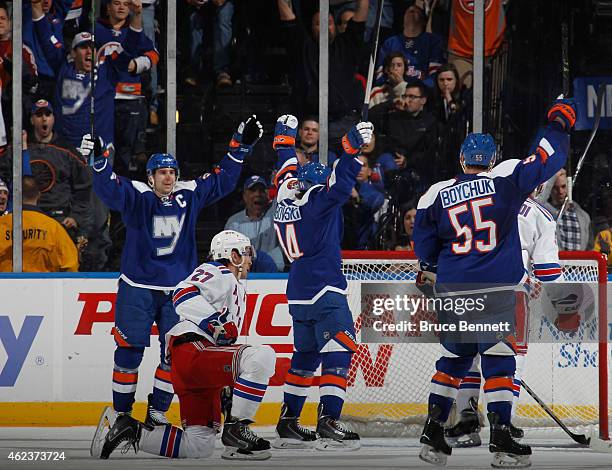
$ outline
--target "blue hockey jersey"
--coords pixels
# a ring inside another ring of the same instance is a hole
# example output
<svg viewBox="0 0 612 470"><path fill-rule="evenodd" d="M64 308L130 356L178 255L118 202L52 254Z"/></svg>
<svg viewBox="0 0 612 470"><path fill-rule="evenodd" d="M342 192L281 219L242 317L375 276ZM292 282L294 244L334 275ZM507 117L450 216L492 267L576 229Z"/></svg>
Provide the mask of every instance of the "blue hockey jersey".
<svg viewBox="0 0 612 470"><path fill-rule="evenodd" d="M108 56L124 49L130 56L135 58L137 66L136 73L129 73L125 70L118 70L115 87L116 93L116 98L128 99L144 95L141 85L141 74L149 69L159 61L159 55L152 41L144 34L132 34L141 32L132 28L128 23L116 31L107 21L97 20L95 31L96 48L100 56Z"/></svg>
<svg viewBox="0 0 612 470"><path fill-rule="evenodd" d="M56 123L55 127L73 146L78 147L83 136L89 132L91 88L90 74L77 71L73 61L66 55L67 51L63 44L54 34L49 22L42 19L34 21L34 29L48 62L56 72L57 81L54 102ZM129 54L119 50L112 56L99 56L97 67L97 77L95 85L95 124L96 134L104 139L105 143L113 143L114 129L114 105L116 70L127 70L130 59ZM137 43L140 35L145 34L130 29L128 33L130 42Z"/></svg>
<svg viewBox="0 0 612 470"><path fill-rule="evenodd" d="M377 76L376 85L382 85L386 80L383 72L383 66L386 56L394 52L401 52L407 60L408 67L404 75L409 78L416 78L425 81L426 85L433 86L433 81L428 77L436 72L443 61L443 55L442 40L438 35L433 33L424 32L414 38L407 38L402 34L396 35L389 38L384 42L379 52L377 60Z"/></svg>
<svg viewBox="0 0 612 470"><path fill-rule="evenodd" d="M130 285L160 290L172 290L198 265L195 228L198 216L202 208L213 203L233 191L241 170L241 163L226 154L221 163L221 170L211 174L206 174L196 180L177 182L173 192L169 197L159 198L147 184L130 180L115 174L108 163L101 169L93 172L93 184L96 194L109 208L120 212L127 231L121 262L121 278Z"/></svg>
<svg viewBox="0 0 612 470"><path fill-rule="evenodd" d="M530 193L540 184L552 177L566 162L569 146L569 137L555 124L550 124L546 130L535 154L523 160L506 160L489 172L459 175L453 179L434 184L419 200L413 236L416 256L422 261L431 265L437 265L437 285L449 284L484 283L511 286L518 284L524 275L517 216L522 204Z"/></svg>
<svg viewBox="0 0 612 470"><path fill-rule="evenodd" d="M344 153L332 172L327 185L314 185L299 198L296 178L286 178L280 186L277 197L277 206L274 217L275 228L282 248L288 258L292 261L287 287L287 297L290 304L312 304L327 291L346 293L347 283L341 269L341 241L343 233L343 216L342 207L348 199L362 165L358 159Z"/></svg>

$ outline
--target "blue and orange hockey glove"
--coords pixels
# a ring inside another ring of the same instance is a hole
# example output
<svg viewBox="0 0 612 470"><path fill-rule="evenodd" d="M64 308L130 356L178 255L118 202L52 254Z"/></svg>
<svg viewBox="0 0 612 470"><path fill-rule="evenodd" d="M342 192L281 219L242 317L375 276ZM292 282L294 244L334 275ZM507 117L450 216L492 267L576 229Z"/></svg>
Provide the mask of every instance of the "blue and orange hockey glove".
<svg viewBox="0 0 612 470"><path fill-rule="evenodd" d="M565 132L569 133L573 127L576 121L576 107L573 99L566 99L562 98L556 100L548 111L547 116L549 122L559 122Z"/></svg>
<svg viewBox="0 0 612 470"><path fill-rule="evenodd" d="M298 119L292 115L286 114L279 117L276 122L274 134L273 149L276 150L295 147L298 124Z"/></svg>
<svg viewBox="0 0 612 470"><path fill-rule="evenodd" d="M362 146L369 144L371 142L374 130L373 124L369 122L360 122L349 130L342 138L342 146L345 153L356 156L359 152Z"/></svg>
<svg viewBox="0 0 612 470"><path fill-rule="evenodd" d="M243 161L245 156L251 153L252 149L257 142L263 135L263 128L261 124L257 119L256 115L252 115L245 121L240 123L239 127L233 135L229 145L229 152L232 157L239 161Z"/></svg>

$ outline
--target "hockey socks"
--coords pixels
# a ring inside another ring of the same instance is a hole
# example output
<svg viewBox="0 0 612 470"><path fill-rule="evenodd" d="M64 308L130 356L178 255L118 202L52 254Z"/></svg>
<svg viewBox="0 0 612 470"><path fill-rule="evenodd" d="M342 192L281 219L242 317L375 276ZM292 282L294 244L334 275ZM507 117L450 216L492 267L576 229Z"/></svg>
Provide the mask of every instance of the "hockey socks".
<svg viewBox="0 0 612 470"><path fill-rule="evenodd" d="M287 416L299 417L301 413L308 394L308 391L313 382L314 374L320 363L321 359L320 354L311 352L307 353L303 352L295 351L291 361L291 367L286 375L284 389L284 401L288 409Z"/></svg>
<svg viewBox="0 0 612 470"><path fill-rule="evenodd" d="M320 402L322 406L322 415L330 417L334 419L339 419L346 396L347 377L352 355L350 352L336 352L322 353L322 373L319 386L320 398Z"/></svg>
<svg viewBox="0 0 612 470"><path fill-rule="evenodd" d="M170 368L168 365L161 363L157 368L155 373L153 391L150 405L156 410L164 412L168 410L173 399L174 391L172 384Z"/></svg>
<svg viewBox="0 0 612 470"><path fill-rule="evenodd" d="M131 412L137 387L138 377L138 368L142 360L144 348L121 347L117 347L114 356L114 365L112 382L113 400L113 407L116 412Z"/></svg>

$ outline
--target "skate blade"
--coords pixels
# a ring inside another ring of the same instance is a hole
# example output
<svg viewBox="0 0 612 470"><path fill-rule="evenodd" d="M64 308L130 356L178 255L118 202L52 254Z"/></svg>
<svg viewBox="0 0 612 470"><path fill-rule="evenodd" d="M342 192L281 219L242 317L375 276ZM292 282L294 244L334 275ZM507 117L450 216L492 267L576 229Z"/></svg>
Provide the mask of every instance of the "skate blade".
<svg viewBox="0 0 612 470"><path fill-rule="evenodd" d="M419 458L424 461L433 465L438 466L447 466L447 455L443 453L437 451L431 446L424 444L419 454Z"/></svg>
<svg viewBox="0 0 612 470"><path fill-rule="evenodd" d="M339 441L329 438L321 438L316 441L315 449L319 451L355 451L360 449L361 445L360 440L355 440Z"/></svg>
<svg viewBox="0 0 612 470"><path fill-rule="evenodd" d="M110 406L106 406L103 410L90 446L90 455L95 458L100 458L105 438L108 432L113 425L116 418L116 415L114 411Z"/></svg>
<svg viewBox="0 0 612 470"><path fill-rule="evenodd" d="M283 438L278 438L270 444L274 449L312 449L316 447L318 440L308 441L302 441L297 439Z"/></svg>
<svg viewBox="0 0 612 470"><path fill-rule="evenodd" d="M266 460L270 458L271 454L269 450L255 451L250 451L242 449L231 447L225 447L225 449L221 456L224 460Z"/></svg>
<svg viewBox="0 0 612 470"><path fill-rule="evenodd" d="M450 447L457 448L468 448L481 446L482 442L479 434L475 433L474 434L470 434L459 437L444 437Z"/></svg>
<svg viewBox="0 0 612 470"><path fill-rule="evenodd" d="M495 452L491 466L494 468L500 468L504 469L509 468L527 468L531 466L530 455L519 455L499 452Z"/></svg>

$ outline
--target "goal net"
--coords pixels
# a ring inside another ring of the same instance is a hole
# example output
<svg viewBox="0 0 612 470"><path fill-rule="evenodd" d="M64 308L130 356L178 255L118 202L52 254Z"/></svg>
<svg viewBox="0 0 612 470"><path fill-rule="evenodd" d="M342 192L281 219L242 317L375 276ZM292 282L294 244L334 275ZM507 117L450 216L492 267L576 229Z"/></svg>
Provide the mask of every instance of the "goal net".
<svg viewBox="0 0 612 470"><path fill-rule="evenodd" d="M348 378L348 388L342 418L364 436L418 436L425 421L430 383L441 349L435 337L425 338L417 331L387 331L374 342L366 342L373 336L366 334L377 317L387 323L400 323L392 310L386 309L378 317L372 315L375 297L394 297L398 285L408 297L423 297L415 284L418 263L410 252L343 252L343 270L348 282L348 299L355 321L359 346L354 356ZM566 283L581 282L592 294L590 311L583 315L578 331L572 334L561 332L555 326L551 315L539 315L530 319L529 332L530 342L522 378L569 427L598 426L601 438L608 439L609 411L607 326L606 263L601 254L593 252L561 252L560 257ZM523 389L521 393L514 423L521 427L545 429L556 425ZM554 309L540 284L536 281L529 295L530 312L550 311ZM436 312L424 308L412 313L413 320L435 323ZM397 286L393 294L384 295L385 290L390 285ZM482 410L484 401L481 394L480 405Z"/></svg>

